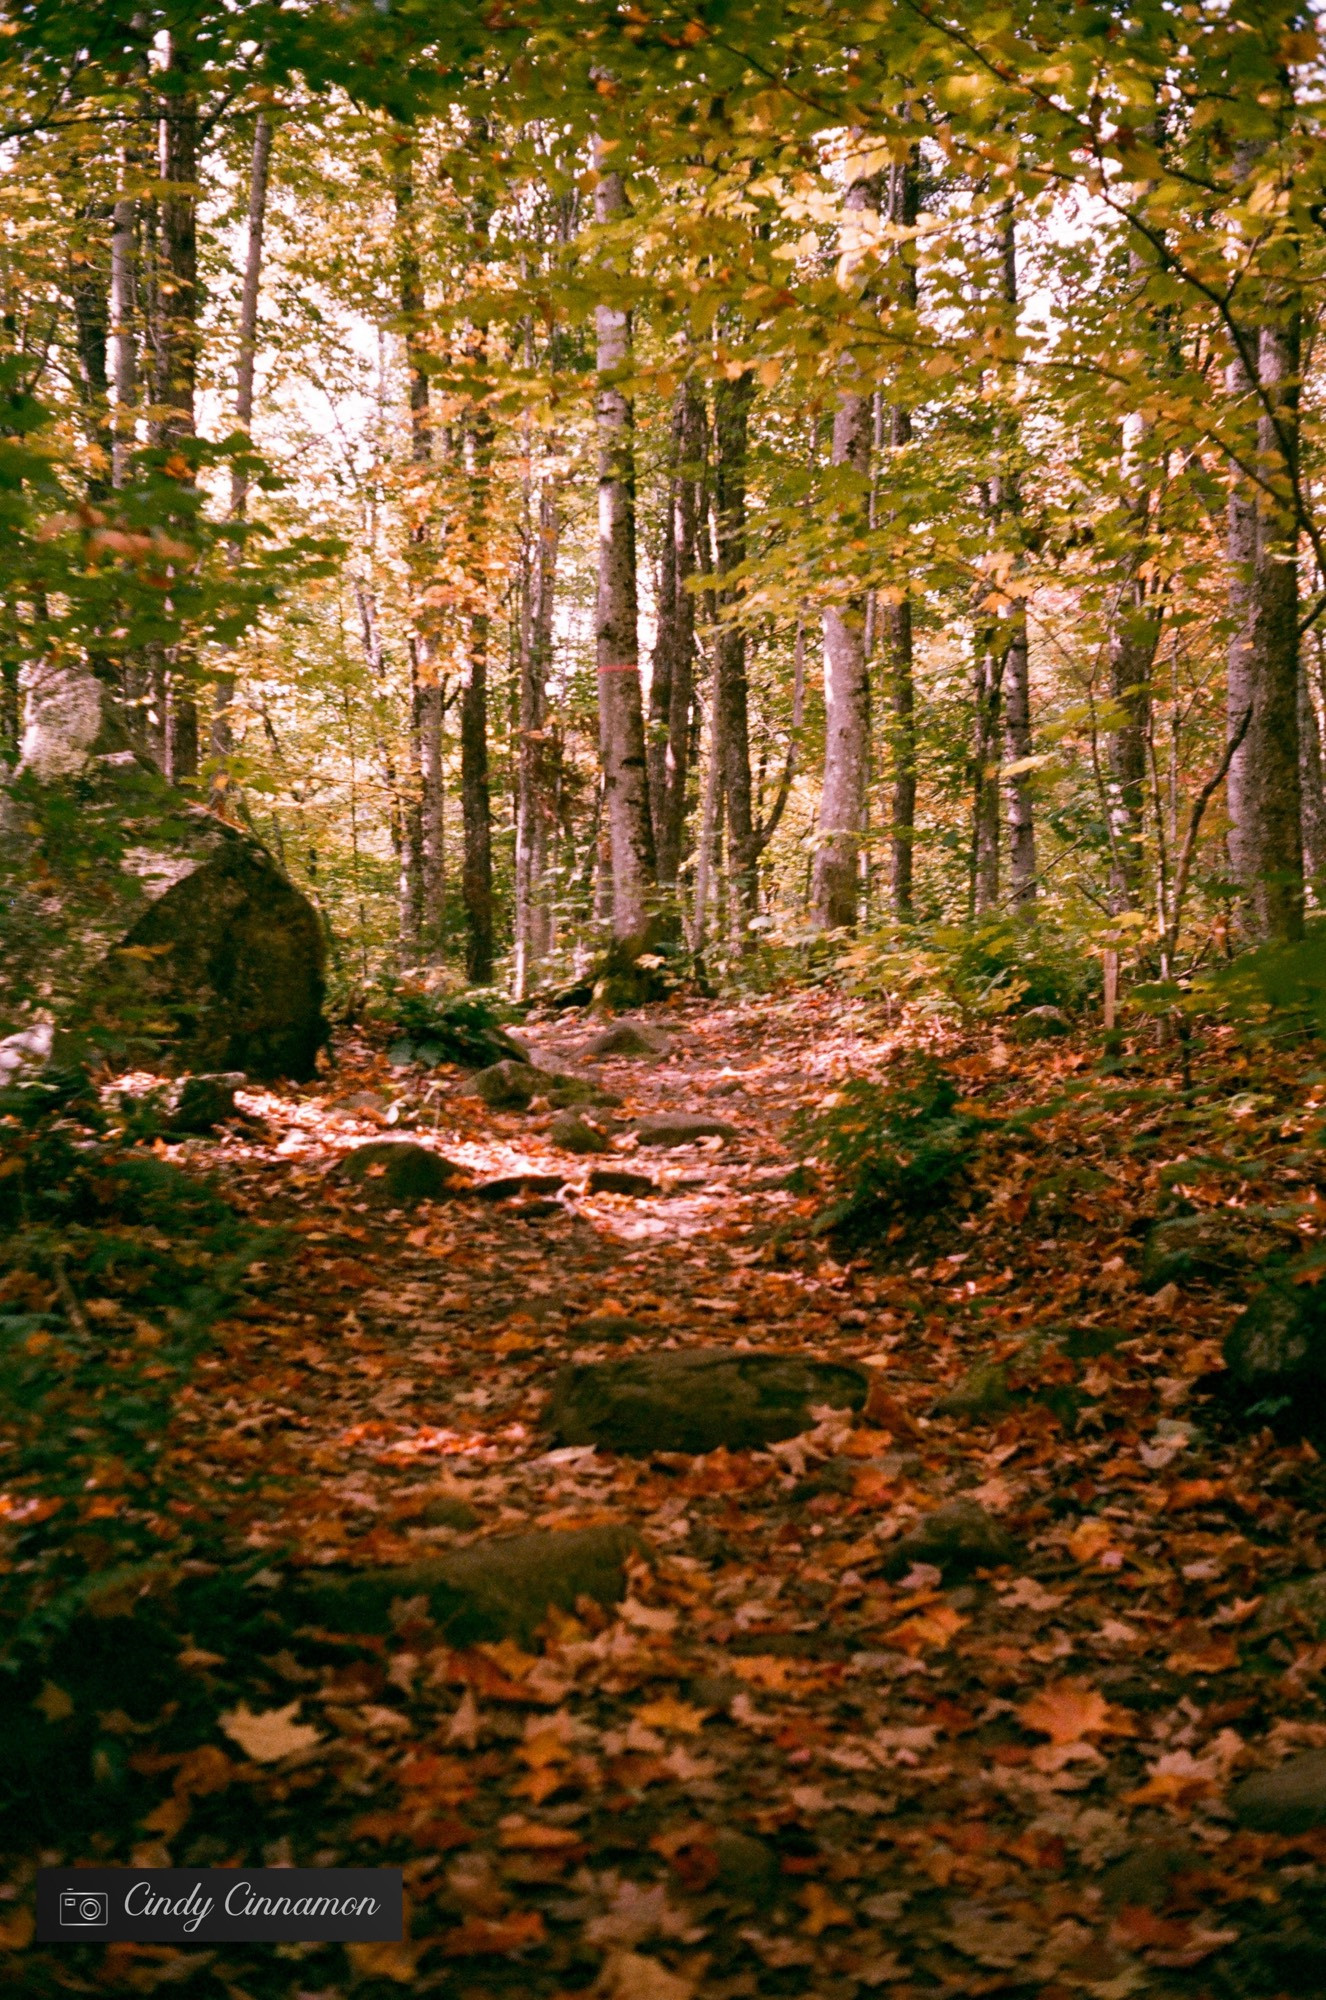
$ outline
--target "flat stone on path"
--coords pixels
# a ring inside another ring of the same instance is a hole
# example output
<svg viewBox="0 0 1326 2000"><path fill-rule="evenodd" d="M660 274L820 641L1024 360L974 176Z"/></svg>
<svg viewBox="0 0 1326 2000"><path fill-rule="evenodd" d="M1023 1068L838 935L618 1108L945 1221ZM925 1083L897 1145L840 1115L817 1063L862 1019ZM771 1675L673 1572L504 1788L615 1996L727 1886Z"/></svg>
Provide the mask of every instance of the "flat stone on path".
<svg viewBox="0 0 1326 2000"><path fill-rule="evenodd" d="M610 1151L609 1140L605 1135L576 1112L570 1109L559 1111L552 1120L549 1133L552 1143L560 1149L577 1155L600 1154Z"/></svg>
<svg viewBox="0 0 1326 2000"><path fill-rule="evenodd" d="M408 1140L369 1141L344 1155L336 1170L339 1177L358 1184L372 1200L400 1204L451 1197L468 1183L469 1176L459 1165L429 1148Z"/></svg>
<svg viewBox="0 0 1326 2000"><path fill-rule="evenodd" d="M1228 1799L1239 1825L1260 1833L1301 1834L1326 1823L1326 1750L1318 1749L1292 1758L1276 1769L1254 1773L1233 1787Z"/></svg>
<svg viewBox="0 0 1326 2000"><path fill-rule="evenodd" d="M671 1045L668 1038L651 1029L629 1022L623 1021L604 1031L590 1042L584 1052L588 1059L601 1059L613 1057L645 1057L660 1058L668 1053Z"/></svg>
<svg viewBox="0 0 1326 2000"><path fill-rule="evenodd" d="M346 1572L299 1581L296 1593L328 1629L342 1633L384 1631L390 1628L392 1607L398 1600L427 1599L428 1616L448 1640L459 1646L511 1638L528 1645L551 1607L573 1613L578 1599L586 1595L607 1610L625 1595L625 1558L643 1547L637 1534L628 1527L616 1525L577 1530L545 1530L482 1540L439 1559L405 1568Z"/></svg>
<svg viewBox="0 0 1326 2000"><path fill-rule="evenodd" d="M566 1185L565 1176L556 1174L549 1175L526 1173L499 1177L476 1185L472 1191L479 1200L496 1202L524 1196L552 1196L560 1192Z"/></svg>
<svg viewBox="0 0 1326 2000"><path fill-rule="evenodd" d="M738 1138L737 1128L726 1121L704 1114L674 1112L645 1115L633 1122L639 1145L663 1147L681 1146L706 1137L717 1137L727 1140Z"/></svg>
<svg viewBox="0 0 1326 2000"><path fill-rule="evenodd" d="M589 1193L609 1193L646 1199L659 1191L651 1177L626 1170L606 1168L591 1169L588 1182Z"/></svg>
<svg viewBox="0 0 1326 2000"><path fill-rule="evenodd" d="M472 1074L466 1087L468 1093L477 1096L492 1109L525 1109L536 1095L540 1095L554 1087L557 1080L551 1073L540 1070L529 1064L507 1059Z"/></svg>
<svg viewBox="0 0 1326 2000"><path fill-rule="evenodd" d="M569 1365L555 1379L549 1405L549 1421L561 1445L594 1444L635 1456L658 1450L702 1455L723 1446L732 1449L757 1447L791 1437L813 1426L813 1409L823 1405L857 1410L864 1405L869 1388L866 1371L853 1365L825 1362L806 1355L774 1351L699 1349Z"/></svg>
<svg viewBox="0 0 1326 2000"><path fill-rule="evenodd" d="M887 1573L901 1575L914 1563L925 1563L944 1571L997 1568L1013 1561L1018 1547L1000 1524L973 1499L958 1497L920 1519L908 1534L891 1548Z"/></svg>

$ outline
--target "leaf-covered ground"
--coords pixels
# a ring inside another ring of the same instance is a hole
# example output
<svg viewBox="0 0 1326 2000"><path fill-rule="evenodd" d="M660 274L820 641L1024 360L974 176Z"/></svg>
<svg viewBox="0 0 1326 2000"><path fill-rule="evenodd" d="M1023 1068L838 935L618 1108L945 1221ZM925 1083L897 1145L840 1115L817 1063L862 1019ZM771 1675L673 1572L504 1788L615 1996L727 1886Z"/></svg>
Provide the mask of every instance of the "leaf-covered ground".
<svg viewBox="0 0 1326 2000"><path fill-rule="evenodd" d="M970 1176L943 1214L847 1255L812 1227L830 1192L803 1167L788 1122L848 1075L885 1075L896 1037L829 995L667 1010L671 1056L580 1065L586 1031L549 1024L537 1050L610 1085L632 1110L699 1109L730 1119L740 1137L640 1157L661 1191L648 1199L582 1193L588 1165L552 1149L543 1115L487 1111L454 1070L393 1072L381 1050L350 1040L332 1075L305 1091L244 1096L251 1123L158 1151L217 1180L256 1227L283 1230L161 1406L148 1457L108 1456L54 1506L51 1468L5 1458L6 1582L22 1583L77 1548L96 1589L9 1702L2 1943L10 1992L153 1992L322 2000L407 1990L483 2000L592 1992L603 2000L729 2000L760 1995L1274 1996L1326 1989L1326 1832L1286 1838L1240 1831L1226 1803L1233 1781L1326 1740L1316 1628L1267 1611L1274 1585L1316 1572L1326 1479L1310 1444L1225 1426L1208 1381L1245 1284L1138 1286L1143 1227L1165 1202L1256 1210L1260 1230L1290 1245L1316 1233L1317 1086L1304 1051L1270 1061L1211 1038L1183 1090L1177 1053L1146 1038L1106 1068L1096 1046L953 1037L935 1043L987 1135ZM29 1907L35 1867L81 1859L154 1865L403 1863L411 1918L405 1944L196 1950L35 1946ZM630 1458L550 1443L543 1411L558 1366L672 1345L774 1345L868 1364L870 1401L770 1450ZM340 1631L292 1608L308 1571L394 1567L492 1535L611 1522L638 1528L644 1548L618 1610L552 1615L535 1642L452 1647L405 1602L389 1636ZM477 1176L566 1173L570 1192L386 1210L330 1171L342 1151L384 1133L419 1135ZM54 1264L27 1301L37 1316L75 1309L114 1367L148 1365L170 1316ZM889 1557L917 1520L963 1494L1013 1538L1014 1560L962 1575Z"/></svg>

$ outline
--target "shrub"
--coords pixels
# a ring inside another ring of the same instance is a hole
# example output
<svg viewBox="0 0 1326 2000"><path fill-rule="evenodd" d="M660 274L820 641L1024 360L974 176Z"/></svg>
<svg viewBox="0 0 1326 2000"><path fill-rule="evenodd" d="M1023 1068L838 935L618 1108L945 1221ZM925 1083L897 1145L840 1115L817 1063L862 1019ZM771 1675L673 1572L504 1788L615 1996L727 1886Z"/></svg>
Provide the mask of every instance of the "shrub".
<svg viewBox="0 0 1326 2000"><path fill-rule="evenodd" d="M933 1057L914 1053L900 1061L888 1083L878 1084L858 1077L845 1082L829 1107L802 1117L795 1128L798 1138L808 1143L842 1190L839 1200L815 1219L816 1233L833 1232L851 1240L865 1240L892 1223L925 1217L941 1206L974 1157L981 1129L978 1119L959 1108L958 1087Z"/></svg>
<svg viewBox="0 0 1326 2000"><path fill-rule="evenodd" d="M440 995L405 986L393 996L392 1017L402 1037L391 1049L392 1060L415 1061L430 1067L447 1062L469 1068L483 1068L506 1059L524 1060L523 1054L502 1027L499 1010L493 1002L476 994Z"/></svg>

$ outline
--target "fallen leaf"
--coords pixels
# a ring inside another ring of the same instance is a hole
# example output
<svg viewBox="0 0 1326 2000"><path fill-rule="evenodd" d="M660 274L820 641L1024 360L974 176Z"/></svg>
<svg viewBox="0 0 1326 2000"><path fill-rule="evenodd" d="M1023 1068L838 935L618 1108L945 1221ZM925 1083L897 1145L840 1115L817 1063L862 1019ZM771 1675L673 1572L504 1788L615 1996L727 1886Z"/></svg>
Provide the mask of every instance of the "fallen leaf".
<svg viewBox="0 0 1326 2000"><path fill-rule="evenodd" d="M220 1717L220 1728L237 1742L251 1760L259 1763L274 1762L313 1747L322 1740L316 1727L294 1721L301 1703L297 1700L285 1707L255 1714L244 1704Z"/></svg>
<svg viewBox="0 0 1326 2000"><path fill-rule="evenodd" d="M1014 1711L1027 1729L1047 1735L1055 1745L1077 1745L1087 1734L1104 1732L1110 1725L1111 1715L1110 1706L1099 1692L1080 1682L1065 1680L1047 1686Z"/></svg>
<svg viewBox="0 0 1326 2000"><path fill-rule="evenodd" d="M799 1898L808 1913L801 1928L811 1936L819 1936L825 1929L852 1925L854 1921L851 1911L837 1901L823 1885L811 1881L801 1890Z"/></svg>
<svg viewBox="0 0 1326 2000"><path fill-rule="evenodd" d="M416 1976L417 1962L428 1941L399 1940L391 1941L346 1943L345 1950L357 1979L383 1978L404 1984L413 1982Z"/></svg>
<svg viewBox="0 0 1326 2000"><path fill-rule="evenodd" d="M687 1704L670 1695L665 1695L646 1704L636 1711L635 1720L647 1727L683 1734L698 1734L712 1711Z"/></svg>
<svg viewBox="0 0 1326 2000"><path fill-rule="evenodd" d="M691 2000L696 1990L692 1981L670 1971L655 1960L627 1949L609 1952L592 1991L597 2000Z"/></svg>
<svg viewBox="0 0 1326 2000"><path fill-rule="evenodd" d="M446 1935L441 1945L447 1957L458 1957L506 1954L543 1941L546 1935L543 1917L538 1911L531 1911L495 1919L471 1915L456 1929Z"/></svg>

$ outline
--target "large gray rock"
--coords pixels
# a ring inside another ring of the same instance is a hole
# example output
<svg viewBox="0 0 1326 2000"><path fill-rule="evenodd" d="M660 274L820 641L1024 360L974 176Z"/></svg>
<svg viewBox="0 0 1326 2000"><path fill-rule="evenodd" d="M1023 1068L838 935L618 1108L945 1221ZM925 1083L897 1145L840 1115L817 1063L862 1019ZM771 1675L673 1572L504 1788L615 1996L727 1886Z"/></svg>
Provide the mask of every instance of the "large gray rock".
<svg viewBox="0 0 1326 2000"><path fill-rule="evenodd" d="M535 1096L546 1094L554 1085L555 1080L552 1075L531 1065L511 1060L505 1060L473 1073L466 1088L468 1093L477 1096L492 1109L526 1109Z"/></svg>
<svg viewBox="0 0 1326 2000"><path fill-rule="evenodd" d="M562 1150L579 1155L601 1154L610 1150L610 1143L606 1135L590 1124L576 1112L570 1109L557 1112L551 1123L549 1135L553 1144Z"/></svg>
<svg viewBox="0 0 1326 2000"><path fill-rule="evenodd" d="M243 1072L225 1072L217 1074L192 1075L184 1078L171 1087L168 1096L169 1130L185 1134L203 1134L214 1130L217 1125L236 1116L235 1091L244 1087L247 1080Z"/></svg>
<svg viewBox="0 0 1326 2000"><path fill-rule="evenodd" d="M649 1147L672 1147L691 1143L701 1138L715 1136L728 1141L738 1136L737 1128L728 1122L705 1114L673 1112L646 1115L633 1122L639 1145Z"/></svg>
<svg viewBox="0 0 1326 2000"><path fill-rule="evenodd" d="M590 1042L584 1052L589 1059L603 1059L617 1057L644 1057L658 1059L669 1053L670 1044L667 1037L649 1028L627 1021L622 1021L607 1029Z"/></svg>
<svg viewBox="0 0 1326 2000"><path fill-rule="evenodd" d="M1143 1250L1141 1278L1144 1291L1154 1292L1170 1282L1182 1283L1193 1280L1219 1281L1238 1272L1270 1244L1260 1242L1246 1220L1225 1211L1214 1211L1160 1220L1150 1229Z"/></svg>
<svg viewBox="0 0 1326 2000"><path fill-rule="evenodd" d="M484 1540L435 1560L402 1568L329 1574L297 1583L297 1595L321 1624L336 1632L383 1631L390 1626L393 1603L424 1598L430 1619L451 1642L462 1645L511 1637L527 1645L552 1606L571 1613L583 1595L607 1609L625 1596L625 1558L644 1547L635 1531L623 1525L579 1530L546 1530Z"/></svg>
<svg viewBox="0 0 1326 2000"><path fill-rule="evenodd" d="M1326 1751L1316 1749L1293 1758L1276 1769L1254 1773L1233 1787L1228 1802L1239 1824L1256 1832L1285 1834L1301 1834L1326 1823Z"/></svg>
<svg viewBox="0 0 1326 2000"><path fill-rule="evenodd" d="M22 760L0 794L0 885L5 913L0 932L0 1031L25 1031L24 1015L39 1007L55 1016L52 1060L196 1072L242 1071L255 1080L311 1077L323 1039L324 932L316 912L255 837L192 805L133 749L96 680L70 669L41 670L27 677ZM41 872L32 867L35 847L44 857Z"/></svg>
<svg viewBox="0 0 1326 2000"><path fill-rule="evenodd" d="M1255 1622L1259 1633L1307 1636L1319 1639L1326 1635L1326 1571L1278 1586L1269 1591Z"/></svg>
<svg viewBox="0 0 1326 2000"><path fill-rule="evenodd" d="M623 1169L597 1168L591 1170L588 1181L589 1193L609 1193L638 1198L649 1198L658 1192L657 1185L649 1176Z"/></svg>
<svg viewBox="0 0 1326 2000"><path fill-rule="evenodd" d="M444 1200L469 1184L469 1176L459 1165L429 1148L413 1142L401 1140L381 1140L362 1145L345 1154L335 1170L339 1177L361 1188L371 1200L401 1206L424 1200Z"/></svg>
<svg viewBox="0 0 1326 2000"><path fill-rule="evenodd" d="M1030 1007L1015 1019L1013 1030L1016 1041L1024 1044L1042 1040L1062 1038L1071 1034L1071 1023L1058 1007L1046 1004Z"/></svg>
<svg viewBox="0 0 1326 2000"><path fill-rule="evenodd" d="M724 1446L732 1449L758 1447L796 1435L811 1426L816 1406L861 1409L869 1389L865 1370L794 1353L709 1349L665 1352L619 1360L569 1365L556 1378L549 1403L549 1422L562 1445L596 1444L637 1456L660 1450L699 1454Z"/></svg>
<svg viewBox="0 0 1326 2000"><path fill-rule="evenodd" d="M621 1097L605 1088L592 1079L561 1074L553 1074L547 1094L550 1105L558 1109L586 1106L609 1108L621 1106Z"/></svg>
<svg viewBox="0 0 1326 2000"><path fill-rule="evenodd" d="M1016 1543L992 1516L973 1499L958 1497L920 1519L916 1525L890 1549L887 1573L894 1576L903 1574L914 1563L925 1563L946 1572L999 1567L1014 1560L1018 1552Z"/></svg>
<svg viewBox="0 0 1326 2000"><path fill-rule="evenodd" d="M1256 1292L1225 1338L1223 1355L1228 1373L1224 1395L1231 1408L1251 1422L1267 1420L1313 1432L1326 1425L1326 1300L1320 1287L1275 1282Z"/></svg>

